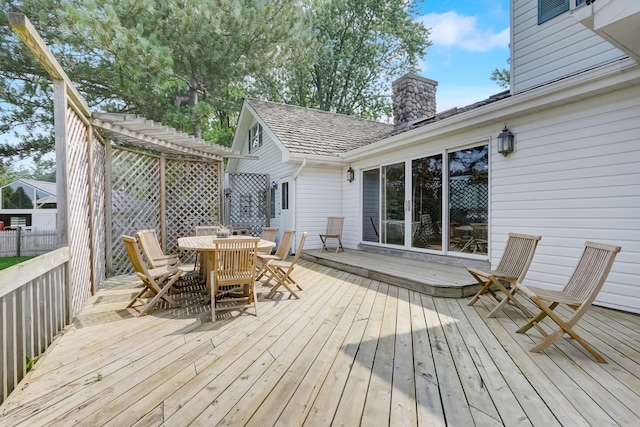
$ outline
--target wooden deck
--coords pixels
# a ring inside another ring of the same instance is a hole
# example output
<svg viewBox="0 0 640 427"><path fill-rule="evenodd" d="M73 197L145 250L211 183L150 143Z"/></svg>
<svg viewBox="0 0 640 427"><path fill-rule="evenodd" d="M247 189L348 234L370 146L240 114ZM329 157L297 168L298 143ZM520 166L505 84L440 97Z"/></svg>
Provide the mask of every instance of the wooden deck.
<svg viewBox="0 0 640 427"><path fill-rule="evenodd" d="M486 319L488 299L468 308L464 299L434 297L303 260L293 274L303 288L300 301L284 297L259 302L259 315L231 312L213 323L207 318L208 307L197 286L188 285L176 296L182 303L182 308L153 310L146 316L137 319L126 306L139 284L131 277L110 278L71 325L0 408L0 426L136 426L237 425L452 426L571 426L640 425L640 316L593 307L577 329L610 363L600 365L570 339L563 339L541 355L527 351L539 337L536 330L527 335L514 334L523 317L510 308L494 319Z"/></svg>

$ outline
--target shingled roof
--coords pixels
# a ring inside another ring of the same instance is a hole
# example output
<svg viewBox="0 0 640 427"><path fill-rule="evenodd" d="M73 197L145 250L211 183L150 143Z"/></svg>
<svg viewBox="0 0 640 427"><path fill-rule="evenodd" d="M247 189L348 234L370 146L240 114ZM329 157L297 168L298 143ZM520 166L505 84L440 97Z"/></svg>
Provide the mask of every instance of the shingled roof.
<svg viewBox="0 0 640 427"><path fill-rule="evenodd" d="M363 119L355 117L296 106L253 99L245 99L245 101L291 153L333 156L380 140L390 135L393 130L393 125Z"/></svg>

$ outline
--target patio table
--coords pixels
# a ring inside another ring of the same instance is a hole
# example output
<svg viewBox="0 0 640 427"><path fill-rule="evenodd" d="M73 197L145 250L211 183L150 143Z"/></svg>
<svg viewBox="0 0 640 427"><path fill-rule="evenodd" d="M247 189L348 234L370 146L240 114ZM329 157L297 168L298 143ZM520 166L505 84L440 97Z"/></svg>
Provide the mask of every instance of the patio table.
<svg viewBox="0 0 640 427"><path fill-rule="evenodd" d="M178 238L178 247L182 250L195 250L201 252L203 271L208 291L211 289L213 280L210 273L215 268L214 264L215 256L215 243L221 241L232 239L249 239L253 236L237 235L227 237L207 236L191 236ZM268 240L260 239L258 246L259 252L268 251L275 247L276 243Z"/></svg>

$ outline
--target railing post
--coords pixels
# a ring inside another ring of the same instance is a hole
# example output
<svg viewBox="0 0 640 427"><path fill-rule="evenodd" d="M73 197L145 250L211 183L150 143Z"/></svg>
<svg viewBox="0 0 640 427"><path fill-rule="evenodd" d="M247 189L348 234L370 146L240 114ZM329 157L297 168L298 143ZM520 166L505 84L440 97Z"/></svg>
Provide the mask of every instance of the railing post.
<svg viewBox="0 0 640 427"><path fill-rule="evenodd" d="M19 225L17 228L17 255L15 256L20 257L21 255L21 228Z"/></svg>

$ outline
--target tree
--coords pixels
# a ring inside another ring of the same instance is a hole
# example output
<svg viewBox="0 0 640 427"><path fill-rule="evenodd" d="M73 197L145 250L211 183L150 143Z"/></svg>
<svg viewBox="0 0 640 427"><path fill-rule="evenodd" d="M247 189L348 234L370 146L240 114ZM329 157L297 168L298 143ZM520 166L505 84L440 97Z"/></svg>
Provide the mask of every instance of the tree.
<svg viewBox="0 0 640 427"><path fill-rule="evenodd" d="M154 0L95 1L91 0L0 0L2 11L21 11L28 16L56 57L91 107L99 111L135 113L220 143L230 143L235 119L244 90L253 73L275 57L283 44L292 37L292 32L303 30L296 20L297 0L276 0L265 2L249 0L168 0L160 3ZM9 27L5 15L0 15L0 61L4 64L0 73L0 100L11 106L0 111L0 132L15 129L21 141L18 145L4 144L0 146L0 153L6 156L42 154L53 149L52 128L52 98L49 78Z"/></svg>
<svg viewBox="0 0 640 427"><path fill-rule="evenodd" d="M493 70L489 80L495 81L500 87L505 88L510 88L510 71L504 67L501 71L497 68ZM508 59L506 63L510 63L510 59Z"/></svg>
<svg viewBox="0 0 640 427"><path fill-rule="evenodd" d="M273 88L270 99L280 99L288 103L372 119L391 115L390 84L392 80L408 72L416 71L419 59L424 56L427 48L431 44L428 39L429 30L415 20L415 2L402 0L318 0L309 12L312 23L313 39L301 38L297 44L290 45L289 58L285 65L262 77L262 88Z"/></svg>

